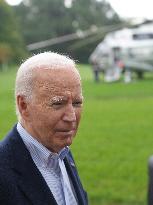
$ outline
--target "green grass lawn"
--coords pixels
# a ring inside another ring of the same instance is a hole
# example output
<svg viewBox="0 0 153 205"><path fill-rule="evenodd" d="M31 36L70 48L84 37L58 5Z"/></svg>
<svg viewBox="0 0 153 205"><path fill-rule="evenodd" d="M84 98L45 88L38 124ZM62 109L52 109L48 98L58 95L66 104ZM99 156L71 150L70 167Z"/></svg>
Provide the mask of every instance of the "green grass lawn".
<svg viewBox="0 0 153 205"><path fill-rule="evenodd" d="M149 156L153 154L153 74L147 74L144 80L139 81L135 78L133 82L129 84L125 84L122 82L107 84L101 81L100 83L94 83L91 71L88 65L80 65L79 68L82 78L84 98L84 106L81 124L78 134L72 146L72 148L83 184L89 195L89 200L91 205L146 205L147 189L147 183L148 177L147 172L148 160ZM3 137L16 121L14 99L14 87L15 69L10 70L12 71L0 73L0 136Z"/></svg>

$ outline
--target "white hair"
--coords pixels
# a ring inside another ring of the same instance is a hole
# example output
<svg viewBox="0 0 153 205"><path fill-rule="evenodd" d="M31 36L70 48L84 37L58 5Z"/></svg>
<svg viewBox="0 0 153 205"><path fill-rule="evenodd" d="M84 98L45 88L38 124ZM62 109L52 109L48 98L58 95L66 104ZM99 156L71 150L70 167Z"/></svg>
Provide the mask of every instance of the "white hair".
<svg viewBox="0 0 153 205"><path fill-rule="evenodd" d="M17 72L16 78L15 89L15 97L17 100L17 96L20 95L24 96L27 101L31 100L32 97L33 83L34 70L37 69L41 68L42 69L75 69L75 62L67 56L52 52L45 52L33 56L29 58L24 62L22 63ZM16 104L16 112L18 116L20 116L19 109L18 111L17 101ZM76 68L76 71L79 75L79 73Z"/></svg>

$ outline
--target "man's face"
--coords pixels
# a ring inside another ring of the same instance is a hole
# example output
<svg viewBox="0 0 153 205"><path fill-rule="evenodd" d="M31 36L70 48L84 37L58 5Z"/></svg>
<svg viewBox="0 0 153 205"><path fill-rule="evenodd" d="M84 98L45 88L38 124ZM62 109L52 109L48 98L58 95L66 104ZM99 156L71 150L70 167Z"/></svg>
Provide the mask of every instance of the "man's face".
<svg viewBox="0 0 153 205"><path fill-rule="evenodd" d="M28 114L25 121L25 125L23 125L28 132L35 138L50 150L54 152L59 152L63 147L71 145L73 139L76 133L79 123L81 115L82 101L82 96L81 85L79 77L75 70L67 69L69 70L64 69L56 70L39 69L36 76L36 80L34 84L33 95L32 99L27 105L27 110Z"/></svg>

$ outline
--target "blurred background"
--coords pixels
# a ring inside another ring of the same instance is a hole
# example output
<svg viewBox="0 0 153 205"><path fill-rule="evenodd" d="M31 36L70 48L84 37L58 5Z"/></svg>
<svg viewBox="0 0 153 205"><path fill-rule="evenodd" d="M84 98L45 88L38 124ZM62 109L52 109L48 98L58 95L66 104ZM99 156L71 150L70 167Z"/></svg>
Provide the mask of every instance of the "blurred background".
<svg viewBox="0 0 153 205"><path fill-rule="evenodd" d="M28 57L33 54L45 51L53 51L69 55L76 60L78 69L81 73L84 96L84 109L79 131L72 148L83 184L89 195L89 202L93 205L145 205L147 198L148 172L148 157L153 154L153 90L153 72L146 72L142 70L144 76L140 75L140 70L136 70L136 74L132 69L135 64L131 66L121 65L129 70L123 70L124 75L130 72L130 81L126 81L124 76L120 75L115 81L108 83L105 79L105 71L102 70L101 63L99 67L92 62L91 57L98 45L105 40L108 35L126 28L133 34L133 30L139 34L138 29L145 25L143 32L147 30L147 34L141 36L143 46L143 52L137 57L145 62L144 54L149 55L149 67L143 66L143 69L153 71L152 62L153 56L153 52L148 45L152 47L153 37L153 14L152 10L153 4L152 0L127 0L61 0L0 0L0 138L3 138L16 121L14 97L14 84L16 71L21 62ZM132 47L139 48L139 41L135 44L135 39L126 42L128 46L132 41ZM121 50L120 57L130 48L122 49L119 37L119 42L118 46ZM96 78L95 67L98 68L98 82ZM103 54L99 58L103 61ZM137 69L142 66L137 64ZM108 48L114 49L112 45Z"/></svg>

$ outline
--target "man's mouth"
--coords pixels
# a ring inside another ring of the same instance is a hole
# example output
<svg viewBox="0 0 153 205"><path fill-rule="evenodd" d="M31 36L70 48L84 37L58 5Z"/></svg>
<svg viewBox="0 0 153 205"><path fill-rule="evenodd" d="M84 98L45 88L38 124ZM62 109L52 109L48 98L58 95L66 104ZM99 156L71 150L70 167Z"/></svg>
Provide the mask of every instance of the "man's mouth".
<svg viewBox="0 0 153 205"><path fill-rule="evenodd" d="M73 133L77 130L74 128L70 129L57 129L56 132L57 132L64 135L67 134L65 135L70 135L75 134Z"/></svg>

